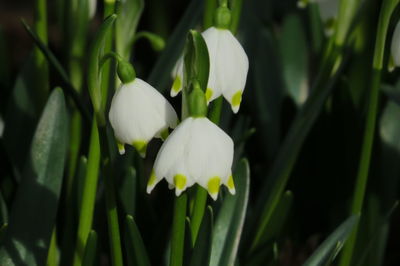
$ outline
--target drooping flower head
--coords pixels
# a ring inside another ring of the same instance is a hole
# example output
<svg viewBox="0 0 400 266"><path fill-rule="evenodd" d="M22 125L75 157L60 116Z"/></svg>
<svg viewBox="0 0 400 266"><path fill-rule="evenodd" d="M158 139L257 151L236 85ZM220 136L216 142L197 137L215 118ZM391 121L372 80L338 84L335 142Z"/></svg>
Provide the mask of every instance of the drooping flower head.
<svg viewBox="0 0 400 266"><path fill-rule="evenodd" d="M191 186L196 183L206 189L211 197L216 201L221 183L227 186L230 192L234 195L235 189L231 172L231 168L233 159L234 147L232 139L220 128L205 117L189 117L184 120L171 134L163 144L157 156L152 173L147 186L147 192L150 193L157 183L163 178L168 182L171 188L175 188L176 195L179 196L186 188Z"/></svg>
<svg viewBox="0 0 400 266"><path fill-rule="evenodd" d="M162 133L167 133L168 128L174 128L177 124L178 119L175 111L168 101L153 87L138 77L133 80L123 84L117 90L112 100L109 115L109 119L114 131L115 136L119 144L118 146L120 154L125 154L124 144L133 145L142 156L145 156L146 148L149 141L154 137L164 137Z"/></svg>
<svg viewBox="0 0 400 266"><path fill-rule="evenodd" d="M222 25L211 27L202 33L204 39L208 48L210 64L208 81L206 93L207 104L222 95L230 103L234 113L238 112L240 105L243 91L245 87L249 64L247 55L241 45L231 32L231 31ZM171 91L171 96L174 97L182 90L183 78L183 57L181 57L175 66L172 73L174 81Z"/></svg>

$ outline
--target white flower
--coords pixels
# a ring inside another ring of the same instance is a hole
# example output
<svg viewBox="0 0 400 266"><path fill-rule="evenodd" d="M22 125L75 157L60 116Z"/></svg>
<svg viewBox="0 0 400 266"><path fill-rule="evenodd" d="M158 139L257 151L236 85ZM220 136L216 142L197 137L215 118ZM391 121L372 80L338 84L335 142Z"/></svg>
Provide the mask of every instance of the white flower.
<svg viewBox="0 0 400 266"><path fill-rule="evenodd" d="M395 66L400 66L400 21L399 21L396 26L393 35L391 45L391 55Z"/></svg>
<svg viewBox="0 0 400 266"><path fill-rule="evenodd" d="M206 43L208 49L210 60L209 78L206 92L207 102L208 103L222 95L231 104L232 109L235 113L239 110L242 94L245 86L249 64L247 56L244 50L238 41L229 30L211 27L203 32L202 35ZM183 78L183 67L184 61L182 56L178 61L174 69L172 74L175 79L171 91L171 96L174 97L181 91Z"/></svg>
<svg viewBox="0 0 400 266"><path fill-rule="evenodd" d="M170 104L157 90L147 83L140 79L136 78L133 81L122 85L116 92L112 100L109 115L109 119L114 131L115 136L119 144L119 150L120 154L124 154L124 144L133 145L143 157L148 143L153 137L160 137L169 127L174 128L177 124L177 116L173 108Z"/></svg>
<svg viewBox="0 0 400 266"><path fill-rule="evenodd" d="M227 186L230 192L234 195L235 189L231 172L231 168L233 159L234 147L232 139L220 128L205 117L199 118L188 117L184 120L171 134L163 144L157 156L152 173L148 182L147 189L147 193L150 193L155 186L162 178L166 179L171 188L175 188L176 195L179 196L182 191L196 183L205 188L213 199L216 200L221 183Z"/></svg>

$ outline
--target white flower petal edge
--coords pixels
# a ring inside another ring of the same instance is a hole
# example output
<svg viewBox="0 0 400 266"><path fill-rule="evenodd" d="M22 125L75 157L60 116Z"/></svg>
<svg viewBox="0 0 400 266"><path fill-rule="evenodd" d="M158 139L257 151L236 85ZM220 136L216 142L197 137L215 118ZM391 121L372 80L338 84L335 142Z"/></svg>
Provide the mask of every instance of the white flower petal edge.
<svg viewBox="0 0 400 266"><path fill-rule="evenodd" d="M150 193L158 182L164 177L168 183L170 188L175 188L176 195L179 196L186 188L191 186L196 183L208 190L209 195L216 201L221 183L228 187L229 191L234 195L235 189L231 172L233 157L234 147L232 139L221 129L216 125L206 118L195 118L189 117L182 122L171 134L163 144L157 156L147 187L147 193Z"/></svg>
<svg viewBox="0 0 400 266"><path fill-rule="evenodd" d="M119 151L121 155L125 153L124 144L133 145L144 158L147 144L153 137L160 137L162 133L166 131L168 127L173 128L177 125L178 119L175 111L169 102L154 88L143 80L137 78L129 83L121 85L114 95L112 100L109 115L109 120L114 130L114 134L119 144Z"/></svg>
<svg viewBox="0 0 400 266"><path fill-rule="evenodd" d="M248 58L242 46L229 30L225 29L219 29L214 27L210 27L205 31L202 34L208 48L210 60L210 67L209 76L206 93L207 103L208 103L222 95L231 104L233 112L237 113L239 109L242 95L246 82L249 65ZM182 90L183 70L183 57L181 57L176 64L172 73L173 78L175 78L171 91L171 96L174 97Z"/></svg>
<svg viewBox="0 0 400 266"><path fill-rule="evenodd" d="M400 66L400 21L399 21L396 26L393 35L391 45L391 55L395 66Z"/></svg>

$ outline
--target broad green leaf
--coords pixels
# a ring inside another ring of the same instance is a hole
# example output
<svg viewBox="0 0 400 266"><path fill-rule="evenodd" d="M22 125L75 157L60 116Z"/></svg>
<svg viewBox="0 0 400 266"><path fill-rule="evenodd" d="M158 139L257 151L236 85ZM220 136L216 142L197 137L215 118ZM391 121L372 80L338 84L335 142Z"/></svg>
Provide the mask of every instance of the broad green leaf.
<svg viewBox="0 0 400 266"><path fill-rule="evenodd" d="M63 175L65 158L67 143L67 127L68 121L64 97L61 89L57 88L52 93L48 100L34 135L26 167L12 207L9 223L4 245L0 250L0 265L8 266L15 265L45 265L47 255L47 251L55 221Z"/></svg>
<svg viewBox="0 0 400 266"><path fill-rule="evenodd" d="M250 178L249 165L247 159L242 159L236 168L234 175L233 174L236 190L236 194L234 195L227 194L217 215L213 231L212 247L210 265L213 266L217 266L233 265L237 256L238 248L247 208L249 192Z"/></svg>
<svg viewBox="0 0 400 266"><path fill-rule="evenodd" d="M126 223L129 241L129 247L130 251L128 253L129 255L133 255L133 261L135 261L134 265L141 266L149 266L150 262L140 233L132 216L128 215L126 217Z"/></svg>
<svg viewBox="0 0 400 266"><path fill-rule="evenodd" d="M129 167L121 180L121 184L119 186L119 196L124 212L129 215L134 216L135 212L137 194L136 196L137 186L137 178L136 171L133 167Z"/></svg>
<svg viewBox="0 0 400 266"><path fill-rule="evenodd" d="M332 233L330 235L307 260L303 265L306 266L314 266L325 265L333 260L339 252L352 231L353 227L358 222L359 216L353 215L347 219Z"/></svg>
<svg viewBox="0 0 400 266"><path fill-rule="evenodd" d="M186 36L189 29L194 28L201 18L203 7L203 1L199 0L192 0L189 6L186 10L182 18L169 39L168 38L167 44L161 55L156 63L147 80L149 84L150 84L159 90L163 91L171 86L169 84L172 70L176 63L178 59L182 54Z"/></svg>
<svg viewBox="0 0 400 266"><path fill-rule="evenodd" d="M96 264L97 252L97 245L98 240L97 233L93 230L89 233L88 238L86 244L85 250L83 256L82 262L82 266L93 266L98 264Z"/></svg>
<svg viewBox="0 0 400 266"><path fill-rule="evenodd" d="M199 234L196 241L193 251L191 259L190 266L198 266L209 265L211 253L212 244L213 222L213 212L211 207L209 206L206 210L200 227Z"/></svg>
<svg viewBox="0 0 400 266"><path fill-rule="evenodd" d="M116 22L115 32L116 38L116 50L119 55L125 60L129 60L133 42L135 37L137 26L144 7L144 0L128 0L126 1L121 1L119 8L120 12L118 14L119 18Z"/></svg>
<svg viewBox="0 0 400 266"><path fill-rule="evenodd" d="M280 41L280 52L282 61L283 75L288 95L293 99L297 106L301 106L305 101L308 95L308 55L306 39L301 20L298 15L287 15L283 24L282 35Z"/></svg>
<svg viewBox="0 0 400 266"><path fill-rule="evenodd" d="M34 129L39 115L34 100L34 87L32 83L33 75L33 65L32 56L30 56L25 63L21 71L17 76L14 86L11 93L11 96L6 109L6 113L4 119L5 125L3 139L4 146L13 165L20 171L18 174L22 174L28 152ZM25 130L21 130L22 127Z"/></svg>

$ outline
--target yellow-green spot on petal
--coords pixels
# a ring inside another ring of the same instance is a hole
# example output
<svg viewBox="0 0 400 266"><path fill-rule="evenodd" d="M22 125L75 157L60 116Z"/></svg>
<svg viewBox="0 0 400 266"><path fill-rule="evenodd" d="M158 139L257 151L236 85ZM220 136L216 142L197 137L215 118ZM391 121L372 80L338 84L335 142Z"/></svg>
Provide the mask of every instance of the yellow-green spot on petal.
<svg viewBox="0 0 400 266"><path fill-rule="evenodd" d="M207 88L205 94L206 100L208 103L211 98L213 94L213 90L211 88Z"/></svg>
<svg viewBox="0 0 400 266"><path fill-rule="evenodd" d="M235 188L234 183L233 176L232 175L228 178L227 185L229 189L234 189Z"/></svg>
<svg viewBox="0 0 400 266"><path fill-rule="evenodd" d="M207 184L208 192L211 194L217 194L219 191L221 180L221 178L217 176L210 178Z"/></svg>
<svg viewBox="0 0 400 266"><path fill-rule="evenodd" d="M174 81L173 83L172 90L176 93L178 93L180 90L182 85L181 78L178 76L177 76Z"/></svg>
<svg viewBox="0 0 400 266"><path fill-rule="evenodd" d="M155 183L157 178L156 177L154 170L152 170L151 173L150 178L149 178L147 186L153 186Z"/></svg>
<svg viewBox="0 0 400 266"><path fill-rule="evenodd" d="M146 153L147 146L147 142L145 141L134 141L132 144L133 148L134 146L137 151L138 151L141 156L144 156Z"/></svg>
<svg viewBox="0 0 400 266"><path fill-rule="evenodd" d="M187 180L186 176L185 176L181 174L178 174L174 176L174 184L177 189L182 190L185 188Z"/></svg>
<svg viewBox="0 0 400 266"><path fill-rule="evenodd" d="M235 93L232 98L231 102L232 106L239 106L241 102L242 98L242 93L243 92L239 91Z"/></svg>

